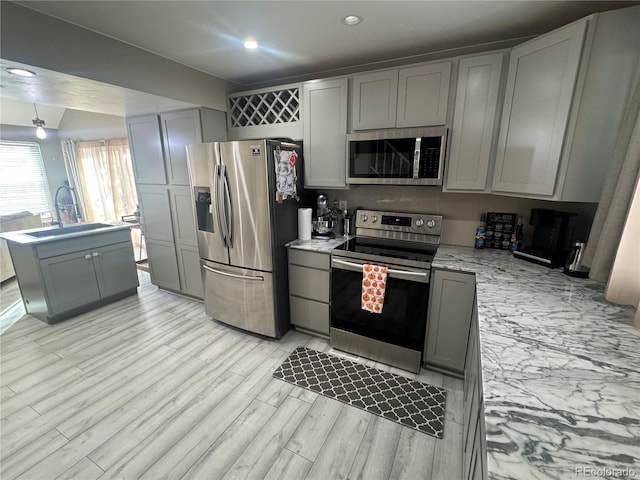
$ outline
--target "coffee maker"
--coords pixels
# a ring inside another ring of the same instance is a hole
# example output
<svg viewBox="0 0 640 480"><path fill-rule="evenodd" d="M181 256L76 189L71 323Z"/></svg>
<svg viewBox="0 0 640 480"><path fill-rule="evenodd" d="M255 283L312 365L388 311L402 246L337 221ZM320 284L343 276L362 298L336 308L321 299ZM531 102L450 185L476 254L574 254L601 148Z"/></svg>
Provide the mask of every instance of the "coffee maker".
<svg viewBox="0 0 640 480"><path fill-rule="evenodd" d="M553 268L564 265L571 246L571 242L575 228L574 221L575 213L563 212L549 209L533 208L531 212L529 223L534 227L532 242L521 250L512 252L515 257Z"/></svg>

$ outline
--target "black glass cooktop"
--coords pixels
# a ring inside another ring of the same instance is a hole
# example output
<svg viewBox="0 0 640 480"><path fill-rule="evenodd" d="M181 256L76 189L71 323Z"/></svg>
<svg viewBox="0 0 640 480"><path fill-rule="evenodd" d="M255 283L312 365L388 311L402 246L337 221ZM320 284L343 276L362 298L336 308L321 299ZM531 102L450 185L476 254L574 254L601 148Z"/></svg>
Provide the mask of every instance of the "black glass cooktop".
<svg viewBox="0 0 640 480"><path fill-rule="evenodd" d="M341 252L355 254L354 256L358 258L375 257L387 257L393 259L407 260L414 262L431 262L438 246L422 244L415 242L405 241L401 241L390 239L373 239L358 237L349 240L334 249L337 254Z"/></svg>

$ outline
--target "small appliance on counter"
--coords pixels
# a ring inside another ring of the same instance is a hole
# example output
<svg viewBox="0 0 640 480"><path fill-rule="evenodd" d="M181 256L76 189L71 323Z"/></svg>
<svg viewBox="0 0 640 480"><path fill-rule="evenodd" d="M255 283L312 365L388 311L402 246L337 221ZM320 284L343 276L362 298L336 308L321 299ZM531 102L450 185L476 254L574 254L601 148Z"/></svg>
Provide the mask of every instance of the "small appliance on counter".
<svg viewBox="0 0 640 480"><path fill-rule="evenodd" d="M327 205L327 196L321 193L317 198L316 216L314 217L312 222L313 228L312 238L317 239L328 239L335 238L335 234L334 230L335 226L335 214Z"/></svg>
<svg viewBox="0 0 640 480"><path fill-rule="evenodd" d="M590 269L583 265L583 258L586 247L586 243L582 242L574 242L571 247L564 269L564 273L570 276L581 278L587 278L589 274Z"/></svg>
<svg viewBox="0 0 640 480"><path fill-rule="evenodd" d="M520 251L513 251L513 256L519 258L552 268L563 266L571 248L571 240L574 229L574 218L577 214L546 209L533 208L531 212L529 223L534 227L533 238L531 244L526 246Z"/></svg>

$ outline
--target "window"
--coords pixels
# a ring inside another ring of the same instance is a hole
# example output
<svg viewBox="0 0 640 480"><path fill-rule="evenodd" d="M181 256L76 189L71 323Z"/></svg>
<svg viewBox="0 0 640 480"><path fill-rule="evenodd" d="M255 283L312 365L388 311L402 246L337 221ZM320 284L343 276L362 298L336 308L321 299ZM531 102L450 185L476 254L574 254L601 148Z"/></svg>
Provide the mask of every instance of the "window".
<svg viewBox="0 0 640 480"><path fill-rule="evenodd" d="M41 214L52 211L52 203L40 148L38 143L24 142L0 141L0 215L6 215L26 211L36 214Z"/></svg>

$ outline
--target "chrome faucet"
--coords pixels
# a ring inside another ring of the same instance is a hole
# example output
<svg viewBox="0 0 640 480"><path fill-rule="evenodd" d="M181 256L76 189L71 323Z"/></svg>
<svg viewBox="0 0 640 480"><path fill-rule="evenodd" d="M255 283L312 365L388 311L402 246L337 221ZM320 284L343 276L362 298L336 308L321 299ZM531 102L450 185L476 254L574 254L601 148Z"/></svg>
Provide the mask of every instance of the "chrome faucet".
<svg viewBox="0 0 640 480"><path fill-rule="evenodd" d="M74 213L76 218L78 219L82 218L81 210L80 209L77 194L74 187L69 186L69 181L65 180L62 186L58 187L55 193L55 197L54 201L57 221L50 223L56 224L60 227L63 227L60 210L69 206L72 205L74 209ZM61 190L67 190L69 193L69 197L71 201L71 204L67 203L62 203L59 197Z"/></svg>

